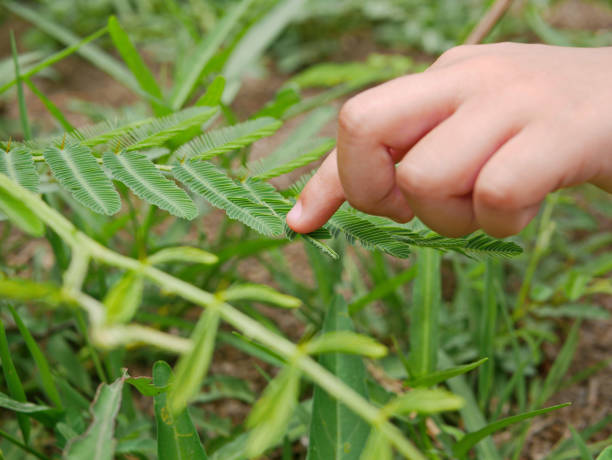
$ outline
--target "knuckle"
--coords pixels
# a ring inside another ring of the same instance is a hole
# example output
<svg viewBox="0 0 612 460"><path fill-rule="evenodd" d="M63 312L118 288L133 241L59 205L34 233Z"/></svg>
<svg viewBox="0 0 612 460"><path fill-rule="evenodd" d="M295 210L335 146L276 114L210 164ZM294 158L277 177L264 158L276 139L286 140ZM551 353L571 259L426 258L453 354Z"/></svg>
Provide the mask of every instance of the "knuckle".
<svg viewBox="0 0 612 460"><path fill-rule="evenodd" d="M396 172L396 177L397 185L404 194L416 197L430 196L436 193L440 188L440 181L436 179L433 175L413 164L406 162L399 165Z"/></svg>
<svg viewBox="0 0 612 460"><path fill-rule="evenodd" d="M434 65L446 65L463 58L472 54L474 50L475 45L460 45L451 48L442 53L439 57L435 62Z"/></svg>
<svg viewBox="0 0 612 460"><path fill-rule="evenodd" d="M488 208L500 210L515 210L520 208L520 204L515 189L509 185L494 181L487 181L483 183L477 183L474 189L474 197L475 201Z"/></svg>
<svg viewBox="0 0 612 460"><path fill-rule="evenodd" d="M363 134L365 130L367 130L371 120L371 109L367 103L363 99L362 95L357 95L348 100L342 107L338 116L338 122L340 129L350 135Z"/></svg>

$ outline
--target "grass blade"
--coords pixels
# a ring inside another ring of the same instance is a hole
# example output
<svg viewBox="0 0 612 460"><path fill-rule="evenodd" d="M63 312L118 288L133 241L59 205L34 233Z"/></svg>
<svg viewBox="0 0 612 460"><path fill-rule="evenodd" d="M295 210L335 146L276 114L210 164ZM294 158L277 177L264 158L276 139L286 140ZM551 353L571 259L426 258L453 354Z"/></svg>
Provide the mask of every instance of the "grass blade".
<svg viewBox="0 0 612 460"><path fill-rule="evenodd" d="M572 438L579 452L581 460L593 460L593 458L585 441L581 436L575 429L572 425L569 427L571 434Z"/></svg>
<svg viewBox="0 0 612 460"><path fill-rule="evenodd" d="M30 8L13 1L6 1L2 4L12 12L27 21L33 24L44 32L65 45L75 45L81 43L76 51L83 57L124 85L140 93L139 86L129 71L115 59L96 46L90 43L82 43L84 41L70 31L44 17L34 10Z"/></svg>
<svg viewBox="0 0 612 460"><path fill-rule="evenodd" d="M115 16L111 16L108 21L108 29L113 42L116 48L143 91L151 95L153 99L163 100L163 94L154 77L150 70L145 63L131 41L128 35L119 23ZM156 102L150 101L152 107L154 112L157 116L166 114L170 112L168 108Z"/></svg>
<svg viewBox="0 0 612 460"><path fill-rule="evenodd" d="M36 363L40 377L43 389L51 402L58 408L62 408L62 402L58 391L51 373L49 364L41 350L15 309L11 304L8 307L32 357Z"/></svg>
<svg viewBox="0 0 612 460"><path fill-rule="evenodd" d="M234 48L225 65L222 73L229 83L224 96L224 103L230 103L240 85L239 78L244 74L245 70L252 66L268 47L292 20L304 5L305 0L280 0L265 16L250 27Z"/></svg>
<svg viewBox="0 0 612 460"><path fill-rule="evenodd" d="M406 385L410 387L427 387L436 385L454 377L464 374L480 366L487 361L487 357L474 362L464 365L452 367L448 369L443 370L430 373L417 378L411 379L405 382Z"/></svg>
<svg viewBox="0 0 612 460"><path fill-rule="evenodd" d="M331 459L358 460L365 447L370 429L367 423L321 389L317 385L314 390L313 407L310 430L310 439L307 460L326 460ZM320 356L319 362L361 395L367 395L365 367L362 358L358 356L339 353L331 353ZM339 331L353 331L353 325L348 313L347 305L341 296L336 296L329 307L323 327L323 333L331 333Z"/></svg>
<svg viewBox="0 0 612 460"><path fill-rule="evenodd" d="M159 459L170 460L207 460L207 456L201 443L200 439L186 408L174 418L166 404L167 394L162 392L154 397L155 416L157 428L157 454ZM172 377L172 372L170 366L161 360L154 364L153 371L153 383L158 387L167 387Z"/></svg>
<svg viewBox="0 0 612 460"><path fill-rule="evenodd" d="M388 279L381 283L378 283L366 294L349 304L349 314L353 315L364 308L368 305L376 300L383 298L411 280L416 276L418 266L414 263L411 267Z"/></svg>
<svg viewBox="0 0 612 460"><path fill-rule="evenodd" d="M243 0L232 8L221 20L212 32L211 32L199 43L194 51L192 58L188 60L189 64L188 68L182 70L179 75L178 80L173 89L170 99L170 104L173 110L177 110L181 108L195 89L206 65L218 50L221 45L235 26L246 12L253 2L253 0Z"/></svg>
<svg viewBox="0 0 612 460"><path fill-rule="evenodd" d="M0 319L0 359L2 363L2 369L9 392L11 397L17 401L23 403L27 401L24 389L13 362L5 331L4 323ZM29 442L31 427L30 421L27 415L19 413L17 415L18 423L25 443L28 444Z"/></svg>
<svg viewBox="0 0 612 460"><path fill-rule="evenodd" d="M32 92L36 95L46 108L51 115L58 121L65 131L69 132L74 130L74 127L70 124L61 111L53 102L32 83L30 79L24 78L23 80Z"/></svg>
<svg viewBox="0 0 612 460"><path fill-rule="evenodd" d="M22 78L20 72L20 70L17 49L13 31L11 29L10 34L10 42L15 72L17 88L18 101L20 118L24 137L27 140L31 139L32 135L28 118L27 111L23 89Z"/></svg>
<svg viewBox="0 0 612 460"><path fill-rule="evenodd" d="M497 282L501 274L501 265L496 261L487 258L485 265L485 272L482 305L483 311L479 318L478 331L478 338L479 356L489 359L481 368L478 375L478 391L479 403L481 408L485 407L493 385L494 375L494 341L497 330L497 314L498 310L497 293L498 285L504 285Z"/></svg>
<svg viewBox="0 0 612 460"><path fill-rule="evenodd" d="M597 460L612 460L612 446L609 446L603 450L597 458Z"/></svg>
<svg viewBox="0 0 612 460"><path fill-rule="evenodd" d="M418 266L413 295L413 303L411 311L410 338L411 351L410 358L411 369L414 377L421 377L435 371L437 366L437 356L439 345L438 335L439 325L439 313L441 302L441 286L440 265L441 255L439 251L428 248L418 248L417 253L417 262Z"/></svg>
<svg viewBox="0 0 612 460"><path fill-rule="evenodd" d="M82 46L104 35L107 31L107 27L104 27L78 42L58 52L53 54L27 70L23 72L22 77L23 79L29 78L48 67L65 58L76 51ZM0 94L4 92L15 84L18 80L14 79L0 87Z"/></svg>
<svg viewBox="0 0 612 460"><path fill-rule="evenodd" d="M479 430L470 433L463 437L458 443L453 446L453 453L459 457L464 457L474 445L486 437L498 431L511 425L534 417L540 415L569 406L569 403L565 403L537 410L531 411L521 414L505 418L501 420L491 423Z"/></svg>

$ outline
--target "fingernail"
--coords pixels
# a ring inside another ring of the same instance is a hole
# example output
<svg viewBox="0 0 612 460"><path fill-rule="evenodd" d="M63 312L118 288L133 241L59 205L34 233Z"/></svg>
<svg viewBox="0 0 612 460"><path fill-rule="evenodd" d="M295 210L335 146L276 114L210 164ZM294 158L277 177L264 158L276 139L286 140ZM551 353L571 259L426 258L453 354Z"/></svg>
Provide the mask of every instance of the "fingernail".
<svg viewBox="0 0 612 460"><path fill-rule="evenodd" d="M289 212L287 215L287 219L289 219L293 221L298 221L302 213L302 205L301 201L298 200L294 206Z"/></svg>

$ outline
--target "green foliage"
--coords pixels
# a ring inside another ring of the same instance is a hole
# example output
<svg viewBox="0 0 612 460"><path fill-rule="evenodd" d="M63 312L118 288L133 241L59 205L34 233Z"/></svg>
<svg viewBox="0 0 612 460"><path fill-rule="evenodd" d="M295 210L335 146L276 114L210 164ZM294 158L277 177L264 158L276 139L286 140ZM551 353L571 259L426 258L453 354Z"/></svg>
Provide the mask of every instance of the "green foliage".
<svg viewBox="0 0 612 460"><path fill-rule="evenodd" d="M155 415L157 430L157 454L159 459L178 460L206 460L207 456L203 448L196 429L186 408L179 413L175 416L167 405L167 396L165 392L161 392L154 397L155 404ZM166 387L171 382L172 374L170 367L164 361L157 361L153 368L153 384L158 387Z"/></svg>
<svg viewBox="0 0 612 460"><path fill-rule="evenodd" d="M192 219L197 216L197 210L193 202L186 193L170 180L166 179L150 160L143 154L136 152L124 152L117 154L107 151L104 155L104 166L108 168L116 179L122 182L141 198L165 210L178 217Z"/></svg>
<svg viewBox="0 0 612 460"><path fill-rule="evenodd" d="M121 204L119 196L111 182L106 176L88 147L75 143L69 143L59 147L49 146L44 151L44 157L52 173L62 186L72 193L73 197L80 203L96 212L111 215L119 211Z"/></svg>
<svg viewBox="0 0 612 460"><path fill-rule="evenodd" d="M110 385L101 384L98 390L91 409L92 421L86 432L81 436L71 440L66 447L64 457L70 460L83 460L87 459L102 460L109 460L113 458L117 442L114 438L115 424L121 403L124 378L123 376Z"/></svg>
<svg viewBox="0 0 612 460"><path fill-rule="evenodd" d="M359 459L363 451L370 428L365 423L345 406L332 398L319 387L315 387L313 399L313 411L310 427L310 444L307 460L328 459ZM336 350L331 353L325 354L320 357L320 363L361 395L366 395L366 373L362 358L344 354L345 350ZM325 337L335 333L348 332L353 330L346 303L340 296L336 296L329 306L322 331Z"/></svg>

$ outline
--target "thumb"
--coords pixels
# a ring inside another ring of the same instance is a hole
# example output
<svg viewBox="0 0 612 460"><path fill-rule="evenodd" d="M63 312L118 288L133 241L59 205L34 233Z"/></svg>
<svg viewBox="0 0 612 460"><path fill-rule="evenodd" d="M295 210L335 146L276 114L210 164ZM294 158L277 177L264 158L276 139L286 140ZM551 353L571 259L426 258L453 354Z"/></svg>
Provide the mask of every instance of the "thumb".
<svg viewBox="0 0 612 460"><path fill-rule="evenodd" d="M309 233L323 226L342 204L345 200L344 192L338 175L336 150L334 149L325 160L312 178L308 181L299 197L297 202L287 215L287 223L291 229L299 233Z"/></svg>

